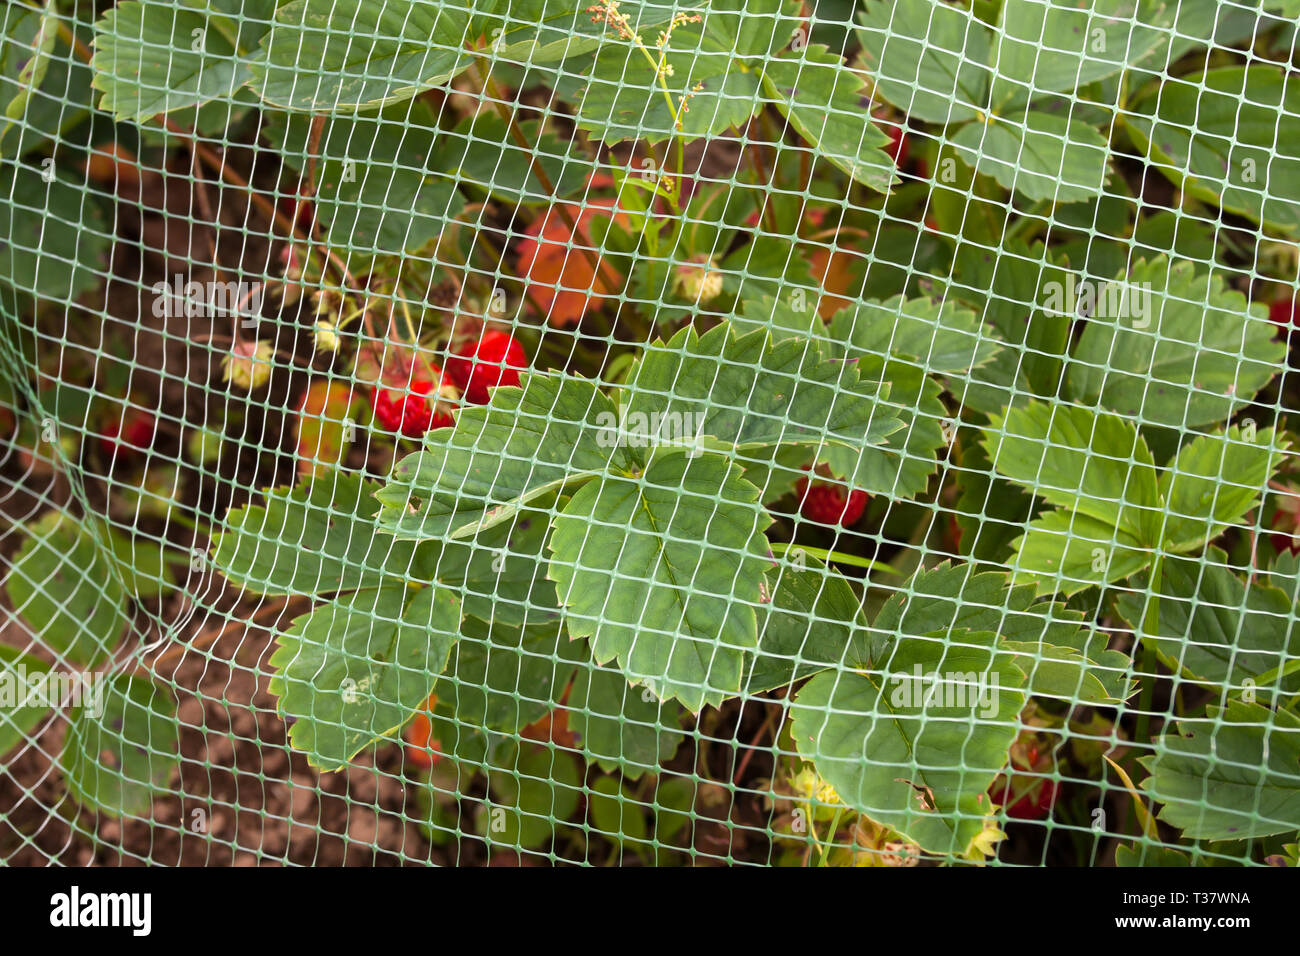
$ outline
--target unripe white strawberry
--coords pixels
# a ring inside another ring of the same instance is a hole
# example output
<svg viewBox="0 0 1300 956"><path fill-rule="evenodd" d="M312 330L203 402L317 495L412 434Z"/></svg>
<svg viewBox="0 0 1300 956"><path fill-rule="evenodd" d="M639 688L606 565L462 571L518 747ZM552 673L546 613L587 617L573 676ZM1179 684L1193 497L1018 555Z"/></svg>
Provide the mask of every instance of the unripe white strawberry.
<svg viewBox="0 0 1300 956"><path fill-rule="evenodd" d="M681 295L692 302L706 303L718 297L722 293L724 277L722 272L718 270L716 262L711 258L701 262L686 263L677 267L677 284Z"/></svg>
<svg viewBox="0 0 1300 956"><path fill-rule="evenodd" d="M252 391L264 385L269 378L272 365L273 348L269 342L261 340L254 343L236 342L231 351L223 360L223 372L226 380L237 387Z"/></svg>

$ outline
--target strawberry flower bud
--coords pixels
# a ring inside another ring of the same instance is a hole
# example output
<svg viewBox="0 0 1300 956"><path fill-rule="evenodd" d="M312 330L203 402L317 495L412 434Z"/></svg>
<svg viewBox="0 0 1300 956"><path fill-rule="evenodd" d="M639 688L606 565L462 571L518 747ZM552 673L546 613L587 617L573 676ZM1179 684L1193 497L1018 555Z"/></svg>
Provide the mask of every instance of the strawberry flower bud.
<svg viewBox="0 0 1300 956"><path fill-rule="evenodd" d="M332 322L325 320L318 320L315 324L314 331L315 349L320 352L337 352L340 344L337 328Z"/></svg>

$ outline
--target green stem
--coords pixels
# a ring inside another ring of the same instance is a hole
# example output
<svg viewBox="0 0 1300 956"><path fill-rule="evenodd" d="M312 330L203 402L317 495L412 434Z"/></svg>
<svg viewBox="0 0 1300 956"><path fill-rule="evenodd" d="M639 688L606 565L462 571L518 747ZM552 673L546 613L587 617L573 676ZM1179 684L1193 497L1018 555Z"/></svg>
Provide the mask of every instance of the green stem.
<svg viewBox="0 0 1300 956"><path fill-rule="evenodd" d="M1255 682L1258 689L1262 690L1279 681L1300 671L1300 658L1296 658L1283 665L1276 667L1257 676Z"/></svg>
<svg viewBox="0 0 1300 956"><path fill-rule="evenodd" d="M769 546L774 554L783 555L789 553L803 553L830 563L831 562L853 566L875 571L882 571L896 575L900 573L887 564L858 556L789 542L770 542Z"/></svg>
<svg viewBox="0 0 1300 956"><path fill-rule="evenodd" d="M842 805L837 808L831 821L825 842L818 841L819 849L819 858L818 867L824 867L828 865L829 854L835 842L835 836L846 808Z"/></svg>

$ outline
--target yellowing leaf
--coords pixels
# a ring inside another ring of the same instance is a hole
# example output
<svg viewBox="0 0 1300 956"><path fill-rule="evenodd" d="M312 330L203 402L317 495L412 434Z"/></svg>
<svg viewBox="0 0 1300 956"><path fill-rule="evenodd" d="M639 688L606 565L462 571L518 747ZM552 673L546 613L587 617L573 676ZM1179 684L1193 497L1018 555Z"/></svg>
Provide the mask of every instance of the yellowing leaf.
<svg viewBox="0 0 1300 956"><path fill-rule="evenodd" d="M576 325L588 311L599 307L607 297L617 292L624 278L610 263L601 257L601 250L592 239L592 228L598 219L606 219L626 229L630 224L625 214L613 213L614 199L596 199L582 206L563 204L578 233L576 240L564 216L553 206L527 229L528 238L519 245L519 271L526 279L529 297L536 306L544 311L553 326L570 327Z"/></svg>
<svg viewBox="0 0 1300 956"><path fill-rule="evenodd" d="M359 396L350 387L338 382L319 381L312 384L303 395L296 409L298 472L300 476L318 475L338 465L353 437L355 417L352 410Z"/></svg>

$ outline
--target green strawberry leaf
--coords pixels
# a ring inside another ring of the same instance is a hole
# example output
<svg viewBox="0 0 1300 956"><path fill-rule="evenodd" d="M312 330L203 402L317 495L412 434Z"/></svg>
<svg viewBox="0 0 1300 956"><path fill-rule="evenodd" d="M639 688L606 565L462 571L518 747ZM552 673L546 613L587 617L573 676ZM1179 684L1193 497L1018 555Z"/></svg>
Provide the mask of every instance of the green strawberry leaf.
<svg viewBox="0 0 1300 956"><path fill-rule="evenodd" d="M891 383L887 405L904 421L904 427L888 436L883 446L856 450L831 446L821 457L835 474L848 478L855 487L871 492L906 498L922 493L938 467L936 453L947 444L943 424L949 417L941 399L942 387L924 374L960 372L988 362L996 355L999 344L991 334L984 332L974 312L954 302L918 298L907 300L900 294L885 301L866 300L837 312L825 334L830 341L826 349L855 363L861 378ZM883 361L886 355L901 356L909 361Z"/></svg>
<svg viewBox="0 0 1300 956"><path fill-rule="evenodd" d="M167 784L178 763L176 752L179 733L171 691L141 677L125 674L104 683L95 706L78 708L70 719L58 762L71 796L86 808L115 817L148 817L153 799L167 792Z"/></svg>
<svg viewBox="0 0 1300 956"><path fill-rule="evenodd" d="M32 733L52 710L52 701L29 698L28 691L44 684L52 670L47 663L5 644L0 644L0 757L16 746L29 740Z"/></svg>
<svg viewBox="0 0 1300 956"><path fill-rule="evenodd" d="M710 47L723 51L731 51L739 58L766 60L795 38L795 31L804 26L798 3L793 0L712 0L700 8L704 41Z"/></svg>
<svg viewBox="0 0 1300 956"><path fill-rule="evenodd" d="M518 627L466 617L462 624L462 637L455 645L446 673L437 681L434 727L443 752L471 763L483 762L491 747L491 737L498 734L513 735L558 707L580 661L590 661L586 644L568 639L562 628L553 625Z"/></svg>
<svg viewBox="0 0 1300 956"><path fill-rule="evenodd" d="M1028 675L1033 695L1098 704L1115 704L1130 696L1129 657L1121 652L1107 650L1108 635L1087 625L1082 615L1058 603L1037 599L1033 586L1013 586L1006 573L977 570L970 564L952 565L946 562L932 570L919 572L882 606L872 624L871 658L860 660L859 665L886 658L890 644L903 637L950 631L994 632L1000 635L999 647Z"/></svg>
<svg viewBox="0 0 1300 956"><path fill-rule="evenodd" d="M1248 44L1276 24L1276 19L1261 16L1260 10L1278 12L1293 19L1300 16L1300 4L1295 0L1256 0L1252 3L1223 4L1216 0L1180 0L1175 6L1175 19L1168 43L1169 49L1167 62L1174 63L1191 50L1211 45L1217 48L1228 48L1244 42Z"/></svg>
<svg viewBox="0 0 1300 956"><path fill-rule="evenodd" d="M998 65L992 96L994 110L1027 103L1047 92L1070 92L1132 66L1148 63L1163 69L1163 61L1154 62L1163 49L1172 17L1163 3L1144 0L1005 0L1002 6L997 45L990 61Z"/></svg>
<svg viewBox="0 0 1300 956"><path fill-rule="evenodd" d="M185 107L197 106L212 100L228 100L253 77L253 66L262 57L257 45L266 33L276 8L276 0L213 0L201 6L187 3L179 7L126 0L110 8L97 23L93 58L94 86L103 93L99 106L119 119L140 122Z"/></svg>
<svg viewBox="0 0 1300 956"><path fill-rule="evenodd" d="M559 94L577 108L576 125L607 144L640 139L653 145L678 135L688 140L715 136L747 122L760 104L761 74L749 68L741 69L734 59L731 42L721 46L707 38L700 24L691 23L676 29L664 57L665 76L655 74L660 52L610 35L595 53L569 61L556 81Z"/></svg>
<svg viewBox="0 0 1300 956"><path fill-rule="evenodd" d="M0 157L19 157L48 146L53 139L67 134L90 114L92 70L72 51L56 29L61 21L80 39L89 40L89 25L58 11L55 4L46 0L43 11L11 4L7 10L5 28L0 38L0 104L5 110L4 132L0 132ZM49 47L49 54L41 58L36 51Z"/></svg>
<svg viewBox="0 0 1300 956"><path fill-rule="evenodd" d="M921 368L901 361L886 361L864 353L856 362L860 376L879 377L890 383L889 399L882 407L903 420L904 426L888 436L883 445L857 449L831 444L819 455L819 460L828 464L834 474L845 478L856 488L875 494L884 494L896 498L910 498L922 493L938 467L937 453L946 446L944 427L948 414L941 398L942 387Z"/></svg>
<svg viewBox="0 0 1300 956"><path fill-rule="evenodd" d="M1005 416L991 416L984 444L995 470L1052 504L1087 515L1146 543L1159 541L1160 481L1149 449L1132 422L1114 415L1099 415L1090 410L1062 404L1032 402L1023 407L1008 410Z"/></svg>
<svg viewBox="0 0 1300 956"><path fill-rule="evenodd" d="M815 297L803 295L797 306L790 301L791 296L774 296L769 294L744 297L741 314L733 315L728 321L740 337L757 330L766 331L775 343L793 337L815 340L820 348L827 352L827 328L817 312Z"/></svg>
<svg viewBox="0 0 1300 956"><path fill-rule="evenodd" d="M604 22L570 0L481 0L472 5L469 36L489 39L488 49L496 62L524 65L533 69L593 51L603 43L606 30ZM625 11L634 6L638 8L632 15L638 23L661 23L671 13L663 8L633 2L621 4Z"/></svg>
<svg viewBox="0 0 1300 956"><path fill-rule="evenodd" d="M1300 655L1300 632L1294 629L1289 618L1294 602L1282 589L1258 582L1245 583L1227 564L1227 555L1212 547L1203 560L1169 556L1162 562L1156 634L1142 633L1172 670L1189 678L1238 692ZM1116 609L1132 628L1142 628L1147 608L1147 597L1144 589L1121 593L1116 602ZM1277 686L1285 695L1300 692L1300 675L1287 675ZM1143 575L1133 582L1136 589L1150 588L1149 576ZM1261 698L1267 690L1262 686L1256 692Z"/></svg>
<svg viewBox="0 0 1300 956"><path fill-rule="evenodd" d="M1017 485L1000 478L994 473L985 450L979 443L975 429L965 429L958 432L961 467L950 472L961 493L955 508L959 534L959 552L971 560L984 563L1005 564L1011 549L1011 543L1035 513L1034 498Z"/></svg>
<svg viewBox="0 0 1300 956"><path fill-rule="evenodd" d="M326 241L354 268L363 265L376 256L414 251L436 239L465 206L454 179L436 165L437 117L426 104L400 104L377 113L328 116L323 125L319 146L315 208L325 228ZM309 161L313 116L305 113L276 114L266 126L267 136L297 169L305 169Z"/></svg>
<svg viewBox="0 0 1300 956"><path fill-rule="evenodd" d="M1083 513L1055 510L1046 512L1025 525L1025 533L1012 542L1016 570L1013 576L1014 584L1033 583L1043 592L1059 592L1070 595L1089 587L1122 580L1150 565L1155 555L1152 546L1144 543L1129 532Z"/></svg>
<svg viewBox="0 0 1300 956"><path fill-rule="evenodd" d="M765 603L759 610L759 642L745 679L745 694L755 694L787 686L810 675L847 661L858 662L868 659L869 649L858 599L844 577L828 571L821 562L797 550L789 553L788 561L766 572L764 585Z"/></svg>
<svg viewBox="0 0 1300 956"><path fill-rule="evenodd" d="M602 45L592 54L570 60L556 80L556 90L577 107L577 125L607 143L640 139L652 145L674 136L690 139L711 137L746 123L760 107L763 72L772 55L789 41L799 23L790 0L761 0L755 3L721 0L682 11L650 4L621 3L618 15L626 16L629 34L611 25ZM670 26L668 20L676 14L699 19ZM658 47L655 37L670 33L666 47Z"/></svg>
<svg viewBox="0 0 1300 956"><path fill-rule="evenodd" d="M661 763L672 758L685 736L679 729L683 710L675 701L661 703L646 689L630 684L619 670L590 665L579 668L566 705L569 712L569 726L577 736L586 760L609 772L620 771L625 779L640 779L646 772L657 772Z"/></svg>
<svg viewBox="0 0 1300 956"><path fill-rule="evenodd" d="M10 76L0 71L0 104L4 105L4 126L0 130L0 142L4 139L16 122L21 121L32 107L34 95L46 79L58 37L59 14L53 0L47 0L40 14L33 11L21 11L13 24L6 24L5 36L0 37L0 60L10 71L17 67L16 75Z"/></svg>
<svg viewBox="0 0 1300 956"><path fill-rule="evenodd" d="M816 151L816 157L826 160L862 184L880 192L887 192L896 181L893 159L879 148L889 143L889 137L872 121L869 113L859 106L866 92L864 80L844 66L841 58L818 44L806 48L800 54L784 53L767 61L762 69L765 91L792 126Z"/></svg>
<svg viewBox="0 0 1300 956"><path fill-rule="evenodd" d="M613 776L602 776L592 784L587 798L591 821L595 828L622 849L635 852L648 861L651 848L645 814L646 807Z"/></svg>
<svg viewBox="0 0 1300 956"><path fill-rule="evenodd" d="M747 303L751 297L772 297L778 299L788 295L803 295L815 300L817 282L813 279L806 255L790 237L759 232L752 239L729 254L720 263L724 279L724 293L736 303Z"/></svg>
<svg viewBox="0 0 1300 956"><path fill-rule="evenodd" d="M1300 81L1273 65L1257 64L1247 67L1230 66L1151 85L1133 101L1125 120L1140 148L1147 153L1155 167L1185 193L1280 230L1293 233L1300 227L1300 134Z"/></svg>
<svg viewBox="0 0 1300 956"><path fill-rule="evenodd" d="M982 323L974 311L952 299L907 298L898 295L886 300L866 300L837 312L830 322L829 337L840 346L848 357L893 355L909 359L929 373L944 374L964 372L988 364L996 355L1002 344Z"/></svg>
<svg viewBox="0 0 1300 956"><path fill-rule="evenodd" d="M26 526L27 536L15 556L4 586L12 606L33 631L39 644L59 656L77 664L92 665L110 656L129 623L121 571L107 555L103 546L73 517L56 509Z"/></svg>
<svg viewBox="0 0 1300 956"><path fill-rule="evenodd" d="M1115 849L1115 866L1128 868L1133 867L1152 867L1159 868L1192 866L1191 858L1187 851L1146 843L1131 846L1121 845Z"/></svg>
<svg viewBox="0 0 1300 956"><path fill-rule="evenodd" d="M252 593L267 595L315 594L347 591L401 581L411 575L421 576L428 561L427 552L417 560L417 545L374 534L374 523L380 507L373 497L379 484L345 472L332 472L320 478L267 492L264 505L247 505L227 513L224 530L214 536L210 560L233 583Z"/></svg>
<svg viewBox="0 0 1300 956"><path fill-rule="evenodd" d="M926 639L910 638L896 644L883 672L830 671L813 677L797 694L792 710L792 734L800 753L810 759L846 804L930 851L963 854L985 829L985 818L993 808L986 792L1007 760L1007 752L1017 733L1017 717L1025 701L1023 672L995 651L996 634L956 631Z"/></svg>
<svg viewBox="0 0 1300 956"><path fill-rule="evenodd" d="M464 614L497 624L520 627L555 623L560 617L553 583L546 576L546 561L542 551L549 531L550 514L541 511L523 510L512 521L500 523L470 541L444 541L434 569L437 581L461 594Z"/></svg>
<svg viewBox="0 0 1300 956"><path fill-rule="evenodd" d="M590 637L594 658L602 664L616 658L630 681L646 684L660 699L675 697L693 712L740 692L746 653L759 643L755 610L767 560L764 529L771 520L757 502L758 490L741 478L740 468L714 453L688 454L672 450L652 455L643 473L610 474L579 489L556 519L549 545L552 552L550 570L573 637Z"/></svg>
<svg viewBox="0 0 1300 956"><path fill-rule="evenodd" d="M1132 422L1117 416L1097 414L1086 408L1033 401L1002 416L992 416L984 445L996 471L1063 510L1045 512L1026 526L1024 534L1014 542L1015 584L1031 582L1070 594L1090 585L1121 580L1151 563L1160 542L1163 502L1152 454Z"/></svg>
<svg viewBox="0 0 1300 956"><path fill-rule="evenodd" d="M953 376L953 392L968 406L989 415L1034 396L1056 397L1061 377L1062 359L1070 344L1071 317L1042 309L1045 294L1068 281L1065 262L1040 244L1031 247L1017 240L1006 240L999 249L988 249L972 243L961 243L954 258L947 294L973 304L979 317L1003 343L990 362L965 376Z"/></svg>
<svg viewBox="0 0 1300 956"><path fill-rule="evenodd" d="M871 72L876 90L888 101L917 120L944 125L982 118L986 112L991 75L988 65L992 33L964 8L928 0L868 0L858 22L864 63Z"/></svg>
<svg viewBox="0 0 1300 956"><path fill-rule="evenodd" d="M1205 718L1178 720L1178 734L1167 734L1158 740L1155 754L1141 759L1151 775L1141 783L1144 790L1162 806L1158 819L1183 831L1184 838L1194 840L1249 840L1292 832L1300 827L1300 719L1285 710L1271 710L1263 705L1230 700L1225 707L1208 707Z"/></svg>
<svg viewBox="0 0 1300 956"><path fill-rule="evenodd" d="M1288 444L1285 440L1278 442L1273 429L1243 431L1234 425L1224 433L1197 436L1183 446L1161 478L1160 489L1169 510L1164 536L1175 551L1188 551L1222 534L1228 527L1241 521L1260 499Z"/></svg>
<svg viewBox="0 0 1300 956"><path fill-rule="evenodd" d="M99 204L82 188L56 176L48 180L34 167L8 162L0 173L0 300L14 311L28 311L34 302L67 308L73 299L102 281L110 248L110 230Z"/></svg>
<svg viewBox="0 0 1300 956"><path fill-rule="evenodd" d="M291 722L289 734L292 745L306 754L310 763L323 770L338 770L368 745L397 731L428 697L460 632L461 602L448 590L430 586L410 587L397 583L359 591L318 607L297 619L280 637L269 662L274 671L269 690L279 698L280 713Z"/></svg>
<svg viewBox="0 0 1300 956"><path fill-rule="evenodd" d="M1275 328L1240 293L1225 286L1222 275L1198 274L1193 263L1160 257L1141 263L1095 292L1096 310L1090 317L1067 370L1067 384L1073 397L1147 423L1182 429L1223 421L1251 400L1281 368L1287 346L1274 338Z"/></svg>
<svg viewBox="0 0 1300 956"><path fill-rule="evenodd" d="M774 344L763 331L736 337L729 323L722 323L700 336L692 326L682 330L669 341L649 344L629 379L627 404L620 418L625 429L644 421L658 445L672 440L698 448L706 437L744 452L782 444L840 444L855 450L879 444L902 424L878 402L888 394L888 387L861 379L852 364L828 361L804 339L788 338ZM682 435L659 434L671 428L681 429Z"/></svg>
<svg viewBox="0 0 1300 956"><path fill-rule="evenodd" d="M549 204L558 196L568 196L580 190L592 168L591 160L582 154L573 138L546 131L544 125L535 121L525 121L518 124L528 142L536 145L535 151L522 149L513 139L505 121L493 111L468 118L440 138L428 166L431 171L459 186L483 190L496 200L513 204ZM555 196L544 193L533 171L534 157L555 187Z"/></svg>
<svg viewBox="0 0 1300 956"><path fill-rule="evenodd" d="M276 9L273 22L262 40L263 58L253 65L252 87L267 103L287 109L314 112L351 112L408 100L425 90L443 85L473 61L467 45L469 16L465 10L407 0L295 0Z"/></svg>
<svg viewBox="0 0 1300 956"><path fill-rule="evenodd" d="M542 550L549 524L548 514L522 510L513 521L501 522L472 541L412 542L374 533L379 483L337 471L326 477L267 492L264 505L248 505L227 513L227 529L214 537L211 562L233 583L251 593L267 595L331 594L406 582L441 585L454 591L463 602L463 613L515 626L544 623L558 616L553 583L546 579Z"/></svg>
<svg viewBox="0 0 1300 956"><path fill-rule="evenodd" d="M489 778L490 799L482 805L476 821L476 829L491 845L515 849L536 849L577 829L562 824L577 811L584 778L573 756L568 753L524 742L510 741L501 753L494 755Z"/></svg>
<svg viewBox="0 0 1300 956"><path fill-rule="evenodd" d="M1029 200L1067 203L1089 199L1102 193L1110 178L1107 141L1095 127L1077 118L1068 118L1044 112L1030 111L1013 119L991 118L987 124L969 123L960 128L950 141L956 153L978 173L990 176L1006 189L1015 191Z"/></svg>
<svg viewBox="0 0 1300 956"><path fill-rule="evenodd" d="M1218 534L1253 507L1284 447L1275 447L1273 430L1260 431L1248 442L1236 428L1225 435L1200 436L1189 443L1163 473L1157 473L1149 447L1129 419L1073 406L1033 402L1002 417L993 415L984 444L997 472L1061 509L1044 513L1026 525L1026 533L1016 541L1016 582L1033 581L1042 586L1051 583L1070 594L1089 585L1118 581L1148 566L1160 551L1180 553L1192 550Z"/></svg>

